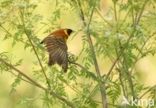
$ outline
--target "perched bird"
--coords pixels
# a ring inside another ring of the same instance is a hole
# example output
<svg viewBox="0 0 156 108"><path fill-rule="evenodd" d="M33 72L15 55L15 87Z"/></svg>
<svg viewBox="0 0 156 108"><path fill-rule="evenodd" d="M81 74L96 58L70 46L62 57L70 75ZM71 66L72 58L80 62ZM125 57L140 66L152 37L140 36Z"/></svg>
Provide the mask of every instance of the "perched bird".
<svg viewBox="0 0 156 108"><path fill-rule="evenodd" d="M63 71L66 72L67 72L68 66L68 56L67 52L68 48L66 42L68 38L73 31L74 30L68 29L60 29L58 30L57 30L53 32L46 37L45 37L41 43L42 45L42 43L46 45L45 46L49 54L49 58L48 65L51 66L55 64L57 64L62 67Z"/></svg>

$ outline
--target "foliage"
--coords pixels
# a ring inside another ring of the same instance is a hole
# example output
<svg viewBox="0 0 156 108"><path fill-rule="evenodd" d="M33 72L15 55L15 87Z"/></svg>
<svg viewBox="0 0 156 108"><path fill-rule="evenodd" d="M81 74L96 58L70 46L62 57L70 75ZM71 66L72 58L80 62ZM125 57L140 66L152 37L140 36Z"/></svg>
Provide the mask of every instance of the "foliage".
<svg viewBox="0 0 156 108"><path fill-rule="evenodd" d="M9 72L16 77L11 86L11 92L17 92L15 87L20 86L22 80L44 90L46 92L40 92L38 99L42 100L43 104L43 107L48 108L55 107L70 108L98 108L102 106L104 108L124 107L120 100L124 97L129 100L132 98L135 99L141 99L148 94L148 98L156 100L155 91L155 86L151 87L147 87L139 82L136 73L135 64L141 59L149 55L155 55L156 49L156 33L155 29L156 25L156 0L112 0L110 8L109 8L105 16L102 12L101 1L99 0L46 0L48 1L40 0L0 0L0 23L1 43L9 42L13 49L21 49L25 52L33 56L33 60L28 62L32 65L29 67L32 71L33 75L29 76L24 73L25 70L20 70L19 66L24 66L23 63L26 59L20 54L5 50L0 52L0 72ZM76 16L79 24L75 24L76 26L77 33L74 38L81 34L82 48L77 56L71 53L71 57L69 57L69 66L68 73L63 73L58 66L48 67L47 64L47 57L44 49L40 42L41 40L38 36L42 34L50 33L53 29L62 28L60 21L66 14L72 16ZM51 7L55 7L48 13L48 19L42 13L38 12L39 6L45 2L49 4L51 3ZM111 60L110 69L106 74L102 73L106 70L99 67L99 62L107 60L106 59ZM33 108L34 99L25 97L20 101L28 103L29 107ZM136 107L138 106L128 106L127 104L126 108Z"/></svg>

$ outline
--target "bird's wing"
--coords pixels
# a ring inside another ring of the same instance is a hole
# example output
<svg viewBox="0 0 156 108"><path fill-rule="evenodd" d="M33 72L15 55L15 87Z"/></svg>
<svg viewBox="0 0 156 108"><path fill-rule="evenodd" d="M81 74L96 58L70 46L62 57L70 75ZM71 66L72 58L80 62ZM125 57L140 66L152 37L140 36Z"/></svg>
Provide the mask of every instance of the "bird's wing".
<svg viewBox="0 0 156 108"><path fill-rule="evenodd" d="M56 63L60 65L60 67L61 65L63 69L66 73L68 66L68 59L67 50L67 46L65 40L63 38L54 36L49 36L47 37L41 42L44 43L46 47L49 54L49 60L48 65L52 65Z"/></svg>

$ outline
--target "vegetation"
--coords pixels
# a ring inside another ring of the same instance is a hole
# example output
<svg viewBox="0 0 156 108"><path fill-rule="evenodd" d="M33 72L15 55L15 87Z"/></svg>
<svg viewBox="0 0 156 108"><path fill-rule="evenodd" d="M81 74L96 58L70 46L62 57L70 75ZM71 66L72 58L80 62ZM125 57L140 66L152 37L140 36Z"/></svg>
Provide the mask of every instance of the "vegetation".
<svg viewBox="0 0 156 108"><path fill-rule="evenodd" d="M43 106L42 108L50 108L54 107L63 108L127 108L134 108L141 107L143 106L131 105L126 105L121 102L122 97L125 97L127 100L132 101L136 99L142 99L145 97L148 99L153 99L156 104L156 86L148 87L140 83L137 75L137 71L135 68L136 63L143 58L149 55L155 55L156 49L156 29L155 31L156 23L156 0L112 0L109 8L103 15L104 8L100 0L43 0L0 0L0 30L1 38L0 67L1 73L10 72L6 74L10 74L14 75L15 79L11 86L11 93L17 92L17 86L20 86L23 81L28 83L43 90L39 94L37 98L21 100L21 102L26 102L25 106L29 105L30 108L34 108L36 103L33 100L42 100ZM67 73L63 73L58 66L48 67L47 62L48 61L47 54L44 48L40 43L42 38L40 38L41 34L47 34L51 32L55 29L58 29L63 27L60 23L60 19L64 18L65 14L69 15L74 21L68 21L68 25L76 25L74 26L76 33L69 38L80 38L83 45L72 45L81 48L78 54L75 55L69 52L69 68ZM41 5L45 7L44 2L51 5L51 10L45 10L49 17L44 17L44 12L40 9ZM100 62L110 61L108 73L105 69L105 66L100 67ZM6 50L3 46L7 47L8 43L12 48L12 50ZM31 56L29 61L25 58L24 54L32 55ZM155 108L155 106L146 105L147 108ZM22 50L23 53L16 52L13 50ZM27 61L30 65L26 66ZM31 71L29 73L25 70Z"/></svg>

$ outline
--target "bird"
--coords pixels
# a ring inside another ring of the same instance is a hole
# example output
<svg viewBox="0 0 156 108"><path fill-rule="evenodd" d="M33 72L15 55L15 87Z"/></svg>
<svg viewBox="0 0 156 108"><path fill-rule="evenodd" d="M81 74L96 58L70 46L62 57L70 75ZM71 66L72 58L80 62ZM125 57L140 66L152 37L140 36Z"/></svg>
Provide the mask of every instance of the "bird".
<svg viewBox="0 0 156 108"><path fill-rule="evenodd" d="M66 28L64 29L59 29L55 31L54 31L51 33L41 41L41 44L44 44L48 53L49 53L49 58L48 65L51 66L55 64L58 64L61 68L62 66L62 70L65 72L67 72L68 66L68 54L67 49L68 51L67 40L69 36L70 36L73 31L72 29Z"/></svg>

